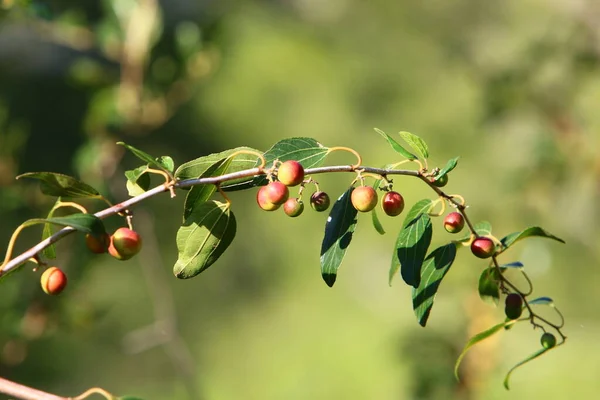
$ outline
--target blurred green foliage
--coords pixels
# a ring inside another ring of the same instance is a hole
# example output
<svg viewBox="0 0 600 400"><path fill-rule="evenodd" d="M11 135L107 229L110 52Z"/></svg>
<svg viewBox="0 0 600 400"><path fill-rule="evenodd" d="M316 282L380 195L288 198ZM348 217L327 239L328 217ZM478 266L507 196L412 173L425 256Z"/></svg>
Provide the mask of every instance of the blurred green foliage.
<svg viewBox="0 0 600 400"><path fill-rule="evenodd" d="M590 354L600 333L600 318L597 311L599 272L600 116L597 110L600 97L600 11L596 2L513 0L493 4L474 0L411 2L339 0L242 1L212 2L135 0L91 2L1 0L0 17L0 243L7 243L13 230L26 219L45 216L55 200L41 195L36 186L12 178L29 171L54 171L78 176L118 202L127 197L123 172L139 165L114 142L122 140L153 154L171 155L179 164L199 156L242 145L267 150L275 141L292 136L311 136L328 146L347 145L360 151L366 164L379 167L398 157L372 128L376 126L389 133L408 129L428 141L433 165L443 167L447 160L460 154L459 165L449 176L448 190L466 196L474 220L490 220L499 236L538 224L566 240L567 246L534 239L514 247L505 261L521 260L534 281L536 294L552 296L567 318L568 345L522 368L512 379L511 393L501 386L504 371L538 347L540 333L520 325L472 351L466 360L461 383L454 381L452 365L468 337L501 321L503 312L480 302L475 289L484 264L461 253L440 289L427 329L420 328L412 312L409 288L398 281L389 289L386 278L399 220L381 218L388 235L378 235L363 215L333 290L319 278L319 251L325 216L309 212L293 221L281 213L262 213L256 206L253 191L232 194L239 232L229 251L207 272L190 281L179 281L170 273L176 257L175 237L185 196L154 198L134 210L146 247L138 257L126 263L87 254L80 234L59 242L57 263L68 272L70 286L58 299L44 295L29 266L0 285L0 376L55 393L74 395L96 385L118 394L132 393L147 399L379 399L590 398L600 389L598 363ZM397 177L394 182L410 205L430 194L415 179ZM350 183L337 176L320 178L320 185L336 199ZM42 235L33 227L21 236L16 250L25 250ZM432 243L448 240L439 220ZM334 154L329 161L348 163L347 155ZM106 223L111 230L124 224L114 217ZM103 204L85 202L93 210Z"/></svg>

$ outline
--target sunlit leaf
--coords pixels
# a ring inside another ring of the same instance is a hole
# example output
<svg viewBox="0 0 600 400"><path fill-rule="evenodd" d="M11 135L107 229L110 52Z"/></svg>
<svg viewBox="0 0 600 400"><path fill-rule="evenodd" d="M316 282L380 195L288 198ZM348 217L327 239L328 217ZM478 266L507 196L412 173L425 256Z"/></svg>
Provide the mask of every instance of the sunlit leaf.
<svg viewBox="0 0 600 400"><path fill-rule="evenodd" d="M56 259L56 252L55 245L51 244L42 251L42 253L46 258L51 259ZM52 235L52 228L50 223L46 223L44 226L42 236L42 241L46 239ZM47 215L46 219L52 218L57 205L61 202L60 196L53 207Z"/></svg>
<svg viewBox="0 0 600 400"><path fill-rule="evenodd" d="M525 359L514 366L510 369L505 378L503 383L505 388L509 391L509 380L511 375L516 369L534 359L540 356L550 349L544 348L542 348L529 356Z"/></svg>
<svg viewBox="0 0 600 400"><path fill-rule="evenodd" d="M230 210L229 204L212 200L196 206L178 231L176 240L179 255L173 269L175 276L181 279L187 279L195 276L208 268L221 256L231 243L236 233L236 221L234 215Z"/></svg>
<svg viewBox="0 0 600 400"><path fill-rule="evenodd" d="M459 157L455 157L455 158L449 160L443 169L441 169L439 173L436 176L436 180L438 180L442 178L442 177L446 175L456 167Z"/></svg>
<svg viewBox="0 0 600 400"><path fill-rule="evenodd" d="M89 185L73 177L62 174L50 172L33 172L19 175L16 179L25 178L36 179L40 181L40 188L42 193L51 196L75 198L84 198L97 197L99 196L99 192Z"/></svg>
<svg viewBox="0 0 600 400"><path fill-rule="evenodd" d="M400 135L410 146L423 160L427 159L429 157L429 153L427 144L418 136L409 132L401 131L403 132L399 132Z"/></svg>
<svg viewBox="0 0 600 400"><path fill-rule="evenodd" d="M352 205L350 199L351 193L355 188L351 187L335 201L325 226L325 232L320 254L321 272L324 280L328 286L332 287L336 280L337 271L344 257L353 235L357 222L357 211Z"/></svg>
<svg viewBox="0 0 600 400"><path fill-rule="evenodd" d="M381 130L377 128L373 129L388 141L388 142L395 151L410 160L414 160L418 157L408 151L390 136Z"/></svg>
<svg viewBox="0 0 600 400"><path fill-rule="evenodd" d="M375 207L371 212L372 222L375 229L379 234L383 235L386 233L379 219Z"/></svg>
<svg viewBox="0 0 600 400"><path fill-rule="evenodd" d="M189 217L196 206L204 203L209 200L213 193L217 190L215 185L211 184L205 184L201 185L194 185L188 193L185 200L183 218L184 220ZM229 157L217 161L201 174L200 178L223 175L227 171L231 164L233 158Z"/></svg>
<svg viewBox="0 0 600 400"><path fill-rule="evenodd" d="M498 324L484 331L477 334L470 339L465 346L456 361L454 371L456 379L459 379L459 375L458 375L460 363L470 348L476 344L490 337L496 333L502 330L507 326L514 324L517 320L509 320Z"/></svg>
<svg viewBox="0 0 600 400"><path fill-rule="evenodd" d="M147 153L134 147L123 142L117 142L117 144L125 147L137 157L141 160L147 163L153 167L157 168L166 172L171 173L169 169L164 166L156 159ZM172 158L171 161L172 164Z"/></svg>
<svg viewBox="0 0 600 400"><path fill-rule="evenodd" d="M427 214L431 209L433 202L429 199L425 199L416 203L408 213L404 221L403 226L398 235L395 245L389 275L389 285L399 268L403 279L408 285L418 288L420 282L421 268L431 241L432 233L432 228L430 218Z"/></svg>
<svg viewBox="0 0 600 400"><path fill-rule="evenodd" d="M500 289L499 284L500 278L497 269L491 267L485 269L482 273L479 280L478 289L479 295L482 300L491 304L498 305L500 296Z"/></svg>
<svg viewBox="0 0 600 400"><path fill-rule="evenodd" d="M540 227L531 227L519 232L515 232L508 235L501 239L501 243L506 249L519 240L529 237L533 237L534 236L539 237L543 237L555 240L565 244L564 240L563 240L551 234Z"/></svg>
<svg viewBox="0 0 600 400"><path fill-rule="evenodd" d="M92 214L77 213L62 217L42 218L26 220L23 224L25 226L31 226L37 224L41 224L48 223L65 227L71 227L78 231L85 233L89 233L95 236L100 237L106 233L106 231L103 223L99 218Z"/></svg>
<svg viewBox="0 0 600 400"><path fill-rule="evenodd" d="M444 246L439 247L430 253L427 257L422 267L420 282L418 288L413 288L412 292L413 308L418 321L421 326L425 326L429 317L437 292L442 280L449 270L456 256L456 246L453 242Z"/></svg>
<svg viewBox="0 0 600 400"><path fill-rule="evenodd" d="M483 236L491 235L492 229L492 228L491 224L487 221L481 221L475 224L474 223L474 228L478 235ZM470 240L470 236L471 234L470 233L458 240L463 242L466 241Z"/></svg>
<svg viewBox="0 0 600 400"><path fill-rule="evenodd" d="M156 162L160 165L161 165L163 169L171 173L174 171L174 163L173 159L169 156L162 156L158 158L157 157Z"/></svg>

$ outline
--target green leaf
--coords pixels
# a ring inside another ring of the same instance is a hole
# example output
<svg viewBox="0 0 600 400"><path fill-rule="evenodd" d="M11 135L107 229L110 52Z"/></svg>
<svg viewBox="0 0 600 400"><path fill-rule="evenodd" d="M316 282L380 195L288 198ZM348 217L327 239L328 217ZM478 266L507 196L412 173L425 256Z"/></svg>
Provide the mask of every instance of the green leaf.
<svg viewBox="0 0 600 400"><path fill-rule="evenodd" d="M435 297L442 280L449 270L456 256L456 246L453 242L449 244L439 247L429 254L425 260L422 269L420 282L418 288L413 288L412 292L413 304L413 309L420 325L424 327L429 317Z"/></svg>
<svg viewBox="0 0 600 400"><path fill-rule="evenodd" d="M43 194L51 196L75 198L84 198L97 197L100 195L98 191L89 185L73 177L63 174L48 172L34 172L22 174L16 177L17 179L24 178L36 179L40 181L40 189Z"/></svg>
<svg viewBox="0 0 600 400"><path fill-rule="evenodd" d="M334 204L327 220L325 227L325 232L320 253L321 273L324 280L329 287L332 287L336 281L337 271L345 255L347 249L351 241L357 222L357 215L358 211L352 206L350 198L354 187L351 187L339 197Z"/></svg>
<svg viewBox="0 0 600 400"><path fill-rule="evenodd" d="M202 177L215 176L210 174L205 174L208 169L214 166L214 164L235 155L230 161L229 167L222 173L232 173L256 167L258 158L256 154L243 153L250 152L262 153L250 147L239 147L218 153L214 153L209 155L198 158L180 165L175 172L174 177L180 180L194 179ZM229 181L221 185L222 189L227 190L236 190L245 189L253 186L252 183L254 177L248 177Z"/></svg>
<svg viewBox="0 0 600 400"><path fill-rule="evenodd" d="M380 221L376 212L376 208L374 208L371 212L372 222L375 229L379 234L383 235L386 233Z"/></svg>
<svg viewBox="0 0 600 400"><path fill-rule="evenodd" d="M498 275L498 270L495 268L486 268L482 273L479 280L478 289L479 295L482 300L486 302L494 305L498 305L500 296L500 289L499 284L500 278Z"/></svg>
<svg viewBox="0 0 600 400"><path fill-rule="evenodd" d="M91 234L99 237L107 232L106 231L103 223L99 218L92 214L77 213L68 216L47 218L43 219L42 218L26 220L23 224L25 226L31 226L37 224L49 223L65 227L66 226L71 227L78 231Z"/></svg>
<svg viewBox="0 0 600 400"><path fill-rule="evenodd" d="M215 185L211 184L204 184L202 185L196 185L191 188L186 197L184 207L183 220L187 219L191 214L197 205L201 205L208 201L214 192L217 190ZM222 175L227 171L231 164L233 158L224 158L216 162L203 172L200 178Z"/></svg>
<svg viewBox="0 0 600 400"><path fill-rule="evenodd" d="M534 305L548 305L553 306L554 304L553 300L549 297L540 297L527 302L529 303L527 304Z"/></svg>
<svg viewBox="0 0 600 400"><path fill-rule="evenodd" d="M173 159L169 156L162 156L156 159L156 160L158 164L162 166L162 168L170 173L173 173L174 169L174 163Z"/></svg>
<svg viewBox="0 0 600 400"><path fill-rule="evenodd" d="M424 160L429 157L429 153L427 144L418 136L414 134L407 132L403 131L399 133L400 135L420 157Z"/></svg>
<svg viewBox="0 0 600 400"><path fill-rule="evenodd" d="M487 221L482 221L475 224L474 223L474 228L478 235L482 236L491 235L492 229L492 228L491 224ZM460 239L459 238L459 242L462 242L470 240L470 233L467 234L467 235Z"/></svg>
<svg viewBox="0 0 600 400"><path fill-rule="evenodd" d="M460 364L469 349L476 344L488 338L494 334L502 330L507 326L514 324L517 320L509 320L498 324L484 331L477 334L470 339L465 346L456 361L454 371L456 379L459 379L458 373Z"/></svg>
<svg viewBox="0 0 600 400"><path fill-rule="evenodd" d="M51 244L42 251L42 253L46 258L51 259L56 259L56 252L55 245ZM42 236L42 241L49 237L53 234L50 222L44 225ZM61 202L60 196L53 207L47 215L47 219L52 218L57 205Z"/></svg>
<svg viewBox="0 0 600 400"><path fill-rule="evenodd" d="M389 275L389 285L399 268L401 273L403 279L407 284L417 288L420 282L421 267L431 241L432 233L432 227L430 219L427 214L431 209L433 202L429 199L425 199L418 202L411 208L404 221L403 226L398 235L395 245Z"/></svg>
<svg viewBox="0 0 600 400"><path fill-rule="evenodd" d="M398 153L410 160L414 160L418 157L408 151L390 136L381 130L377 128L374 128L374 130L386 139L393 149L394 150Z"/></svg>
<svg viewBox="0 0 600 400"><path fill-rule="evenodd" d="M144 165L132 170L128 170L124 173L128 181L130 181L135 184L146 172L149 168L148 165Z"/></svg>
<svg viewBox="0 0 600 400"><path fill-rule="evenodd" d="M516 369L530 361L540 356L550 349L544 348L541 349L532 354L522 361L518 363L510 369L505 378L503 383L505 388L509 391L509 380L511 375Z"/></svg>
<svg viewBox="0 0 600 400"><path fill-rule="evenodd" d="M155 167L168 173L171 173L171 171L163 166L158 160L151 156L147 153L134 147L123 142L117 142L118 145L122 145L130 151L137 157L141 160Z"/></svg>
<svg viewBox="0 0 600 400"><path fill-rule="evenodd" d="M328 153L329 149L314 139L306 137L295 137L282 140L273 145L264 155L267 166L271 166L275 160L285 161L292 160L298 161L305 169L319 167L323 164ZM261 186L267 184L267 178L264 176L257 176L254 180L254 186Z"/></svg>
<svg viewBox="0 0 600 400"><path fill-rule="evenodd" d="M132 170L125 171L125 175L127 179L126 186L128 190L128 194L133 197L142 194L150 188L151 181L150 176L146 171L149 169L148 165L144 165Z"/></svg>
<svg viewBox="0 0 600 400"><path fill-rule="evenodd" d="M454 158L449 160L446 165L436 176L436 180L440 179L451 171L457 166L458 160L461 157L456 157Z"/></svg>
<svg viewBox="0 0 600 400"><path fill-rule="evenodd" d="M176 241L179 254L173 270L176 277L182 279L187 279L195 276L208 268L221 256L231 243L236 233L236 221L234 215L230 210L229 204L212 200L196 207L178 231Z"/></svg>
<svg viewBox="0 0 600 400"><path fill-rule="evenodd" d="M502 243L505 249L509 247L517 241L525 238L535 236L539 237L543 237L555 240L565 244L565 241L551 234L540 227L531 227L519 232L515 232L508 235L501 239L501 243Z"/></svg>

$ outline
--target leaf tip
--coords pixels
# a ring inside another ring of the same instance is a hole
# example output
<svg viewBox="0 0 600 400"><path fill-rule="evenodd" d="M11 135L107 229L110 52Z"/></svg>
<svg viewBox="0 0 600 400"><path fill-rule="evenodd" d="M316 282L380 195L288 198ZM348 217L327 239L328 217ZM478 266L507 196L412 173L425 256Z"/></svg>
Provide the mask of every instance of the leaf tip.
<svg viewBox="0 0 600 400"><path fill-rule="evenodd" d="M325 282L329 287L333 287L334 284L336 280L336 274L330 273L323 273L322 275L323 279Z"/></svg>

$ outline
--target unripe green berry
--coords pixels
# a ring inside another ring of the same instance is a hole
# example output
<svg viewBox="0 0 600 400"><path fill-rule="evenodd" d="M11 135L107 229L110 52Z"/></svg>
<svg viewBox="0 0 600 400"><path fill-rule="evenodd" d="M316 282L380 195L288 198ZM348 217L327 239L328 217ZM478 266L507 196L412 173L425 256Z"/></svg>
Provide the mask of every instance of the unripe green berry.
<svg viewBox="0 0 600 400"><path fill-rule="evenodd" d="M378 197L376 192L374 188L370 186L361 186L354 189L351 194L351 202L355 209L361 212L369 212L376 206L378 201Z"/></svg>
<svg viewBox="0 0 600 400"><path fill-rule="evenodd" d="M141 238L138 233L126 227L123 227L116 230L111 237L111 240L108 251L110 255L120 260L127 260L131 258L141 250L142 244Z"/></svg>
<svg viewBox="0 0 600 400"><path fill-rule="evenodd" d="M444 175L440 178L431 178L430 181L434 186L439 187L444 187L448 182L448 174Z"/></svg>
<svg viewBox="0 0 600 400"><path fill-rule="evenodd" d="M330 199L327 193L321 191L317 191L311 195L310 202L311 206L315 211L322 212L328 209L330 204Z"/></svg>
<svg viewBox="0 0 600 400"><path fill-rule="evenodd" d="M90 251L96 254L101 254L107 252L110 244L110 235L105 233L99 237L90 234L86 234L85 239L86 245Z"/></svg>
<svg viewBox="0 0 600 400"><path fill-rule="evenodd" d="M384 195L382 199L381 206L386 215L391 216L397 216L401 214L404 208L405 203L402 195L397 192L393 191L389 191Z"/></svg>
<svg viewBox="0 0 600 400"><path fill-rule="evenodd" d="M490 239L486 237L480 237L475 239L472 243L470 247L472 252L476 257L484 259L490 257L494 254L495 250L495 246L494 242Z"/></svg>
<svg viewBox="0 0 600 400"><path fill-rule="evenodd" d="M552 333L546 332L541 337L540 341L542 345L545 349L549 349L554 347L556 344L556 338Z"/></svg>
<svg viewBox="0 0 600 400"><path fill-rule="evenodd" d="M42 289L44 290L44 292L50 295L57 295L61 293L65 288L67 284L67 278L63 271L58 268L53 266L46 269L41 276L40 280Z"/></svg>
<svg viewBox="0 0 600 400"><path fill-rule="evenodd" d="M458 212L452 212L447 215L444 220L444 227L447 232L452 233L456 233L460 232L463 228L465 223L463 215Z"/></svg>
<svg viewBox="0 0 600 400"><path fill-rule="evenodd" d="M291 217L296 217L302 214L302 213L304 209L304 203L300 200L296 198L290 198L284 203L283 207L284 213Z"/></svg>
<svg viewBox="0 0 600 400"><path fill-rule="evenodd" d="M296 186L300 184L304 179L304 169L302 165L298 162L294 160L289 160L284 162L280 165L278 169L277 176L278 180L287 186Z"/></svg>

